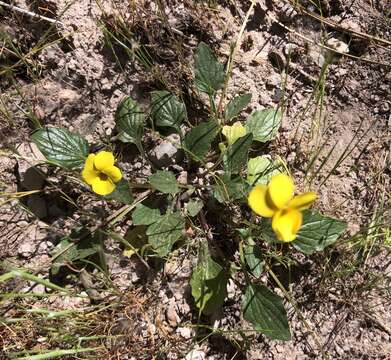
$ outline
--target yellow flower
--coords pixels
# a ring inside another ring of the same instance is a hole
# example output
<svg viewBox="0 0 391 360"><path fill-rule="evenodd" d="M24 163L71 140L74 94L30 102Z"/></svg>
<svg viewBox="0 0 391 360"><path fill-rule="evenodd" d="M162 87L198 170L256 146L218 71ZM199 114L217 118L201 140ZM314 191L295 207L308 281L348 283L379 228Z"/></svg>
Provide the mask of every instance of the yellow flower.
<svg viewBox="0 0 391 360"><path fill-rule="evenodd" d="M82 177L85 182L91 186L94 192L100 195L107 195L111 193L115 190L115 184L121 180L122 176L120 169L114 165L114 156L111 152L105 151L101 151L96 154L89 154L86 160L82 173Z"/></svg>
<svg viewBox="0 0 391 360"><path fill-rule="evenodd" d="M262 217L272 218L272 227L278 239L284 242L289 242L294 240L302 224L302 215L301 211L309 207L315 200L317 196L315 192L309 192L294 196L294 184L291 178L284 174L278 174L273 177L267 186L261 185L254 187L249 194L248 201L249 205L254 212Z"/></svg>
<svg viewBox="0 0 391 360"><path fill-rule="evenodd" d="M239 122L235 122L232 126L223 126L222 133L227 139L228 143L228 145L232 145L233 144L241 137L245 136L246 134L246 130L244 126Z"/></svg>

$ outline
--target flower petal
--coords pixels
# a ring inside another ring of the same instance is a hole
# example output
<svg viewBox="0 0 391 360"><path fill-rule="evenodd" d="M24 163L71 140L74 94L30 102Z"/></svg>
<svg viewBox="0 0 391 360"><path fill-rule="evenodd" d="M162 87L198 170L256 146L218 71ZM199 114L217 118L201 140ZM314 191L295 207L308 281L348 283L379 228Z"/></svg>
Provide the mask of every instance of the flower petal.
<svg viewBox="0 0 391 360"><path fill-rule="evenodd" d="M228 145L232 145L234 143L241 137L245 136L246 134L246 129L240 122L236 122L231 126L223 126L222 133L227 139L228 143Z"/></svg>
<svg viewBox="0 0 391 360"><path fill-rule="evenodd" d="M302 215L300 211L293 209L285 210L276 212L272 220L272 227L277 236L280 241L286 242L290 242L295 240L297 233L301 227L302 221Z"/></svg>
<svg viewBox="0 0 391 360"><path fill-rule="evenodd" d="M94 165L97 170L102 171L105 169L113 166L115 161L114 156L111 152L105 151L101 151L96 154L94 161Z"/></svg>
<svg viewBox="0 0 391 360"><path fill-rule="evenodd" d="M248 197L248 203L251 209L257 214L264 217L272 217L275 212L276 211L272 208L270 206L267 202L266 196L267 192L267 187L262 185L253 188L250 193Z"/></svg>
<svg viewBox="0 0 391 360"><path fill-rule="evenodd" d="M122 179L122 175L121 171L118 167L114 166L110 166L112 167L105 168L102 172L108 176L114 183L118 182Z"/></svg>
<svg viewBox="0 0 391 360"><path fill-rule="evenodd" d="M98 171L94 170L94 164L95 154L89 154L86 160L82 173L82 177L85 182L90 185L91 185L95 178L99 176Z"/></svg>
<svg viewBox="0 0 391 360"><path fill-rule="evenodd" d="M314 192L308 192L296 196L289 202L288 207L289 208L297 209L298 210L302 210L306 209L316 200L317 196L318 195Z"/></svg>
<svg viewBox="0 0 391 360"><path fill-rule="evenodd" d="M115 190L115 186L111 180L109 179L102 179L98 175L94 180L91 185L92 185L92 190L96 193L103 196L107 195L111 193Z"/></svg>
<svg viewBox="0 0 391 360"><path fill-rule="evenodd" d="M293 197L294 188L294 184L292 180L288 175L284 174L280 174L273 176L268 185L267 197L269 197L270 201L276 208L280 209L284 208L287 204Z"/></svg>

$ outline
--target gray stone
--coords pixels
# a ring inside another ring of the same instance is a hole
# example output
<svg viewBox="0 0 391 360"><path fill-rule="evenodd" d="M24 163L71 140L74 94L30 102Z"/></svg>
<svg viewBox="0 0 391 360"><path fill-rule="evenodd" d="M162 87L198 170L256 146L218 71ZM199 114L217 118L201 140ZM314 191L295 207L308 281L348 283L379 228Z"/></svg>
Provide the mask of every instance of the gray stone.
<svg viewBox="0 0 391 360"><path fill-rule="evenodd" d="M281 75L280 75L276 73L270 73L266 80L266 85L267 89L272 89L280 85L281 79Z"/></svg>
<svg viewBox="0 0 391 360"><path fill-rule="evenodd" d="M204 360L206 359L206 355L204 351L196 350L192 350L186 355L185 360Z"/></svg>
<svg viewBox="0 0 391 360"><path fill-rule="evenodd" d="M18 255L24 258L28 258L34 253L35 249L35 247L33 243L29 241L21 244L18 250Z"/></svg>
<svg viewBox="0 0 391 360"><path fill-rule="evenodd" d="M183 153L180 149L180 138L178 134L170 134L167 138L154 148L152 150L150 154L150 160L158 167L162 168L180 162L183 158Z"/></svg>
<svg viewBox="0 0 391 360"><path fill-rule="evenodd" d="M178 327L177 332L180 336L186 339L188 339L192 338L193 334L193 329L185 327Z"/></svg>
<svg viewBox="0 0 391 360"><path fill-rule="evenodd" d="M284 47L284 55L288 58L296 53L298 49L298 46L295 44L291 43L287 43Z"/></svg>
<svg viewBox="0 0 391 360"><path fill-rule="evenodd" d="M182 171L179 175L177 179L178 183L183 185L187 185L188 181L188 173L186 171Z"/></svg>
<svg viewBox="0 0 391 360"><path fill-rule="evenodd" d="M170 302L166 310L166 319L168 323L171 327L177 327L180 321L180 319L176 311L176 308L175 301L170 301Z"/></svg>
<svg viewBox="0 0 391 360"><path fill-rule="evenodd" d="M325 59L324 55L320 52L314 49L313 49L309 51L308 55L311 60L311 62L315 64L320 67L322 67L325 61Z"/></svg>

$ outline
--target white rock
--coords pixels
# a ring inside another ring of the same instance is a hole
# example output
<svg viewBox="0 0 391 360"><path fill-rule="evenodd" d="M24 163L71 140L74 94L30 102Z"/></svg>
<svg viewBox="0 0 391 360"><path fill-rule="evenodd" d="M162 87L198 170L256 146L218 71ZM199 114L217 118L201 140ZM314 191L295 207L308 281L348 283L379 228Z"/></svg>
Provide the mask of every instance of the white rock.
<svg viewBox="0 0 391 360"><path fill-rule="evenodd" d="M177 179L178 183L183 185L187 185L188 179L188 175L187 171L182 171L179 175Z"/></svg>
<svg viewBox="0 0 391 360"><path fill-rule="evenodd" d="M178 134L171 134L162 142L153 149L152 150L150 156L151 161L158 167L165 167L176 163L180 161L183 156L183 152L179 149L180 147L180 138Z"/></svg>
<svg viewBox="0 0 391 360"><path fill-rule="evenodd" d="M334 38L331 38L326 41L326 45L331 48L335 50L340 53L348 53L349 49L349 45L344 42L338 39Z"/></svg>
<svg viewBox="0 0 391 360"><path fill-rule="evenodd" d="M192 350L186 355L185 360L204 360L206 359L206 355L204 351L196 350Z"/></svg>
<svg viewBox="0 0 391 360"><path fill-rule="evenodd" d="M18 250L18 255L22 257L26 258L30 257L33 253L35 249L35 247L33 243L31 242L26 242L21 244Z"/></svg>
<svg viewBox="0 0 391 360"><path fill-rule="evenodd" d="M177 329L177 333L182 337L186 339L188 339L192 338L193 334L193 329L186 327L178 327Z"/></svg>
<svg viewBox="0 0 391 360"><path fill-rule="evenodd" d="M229 279L227 287L227 297L230 299L234 299L236 297L236 293L237 287L234 282L230 279Z"/></svg>
<svg viewBox="0 0 391 360"><path fill-rule="evenodd" d="M180 321L180 319L176 311L175 301L170 301L170 303L167 308L166 311L166 317L167 321L171 327L176 327Z"/></svg>

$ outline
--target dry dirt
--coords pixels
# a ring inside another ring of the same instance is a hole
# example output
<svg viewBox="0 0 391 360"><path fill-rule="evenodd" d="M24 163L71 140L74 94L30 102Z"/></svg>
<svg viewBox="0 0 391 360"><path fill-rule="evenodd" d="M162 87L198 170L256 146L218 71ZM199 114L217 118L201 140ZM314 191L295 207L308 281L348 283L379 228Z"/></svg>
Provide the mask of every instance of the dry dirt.
<svg viewBox="0 0 391 360"><path fill-rule="evenodd" d="M283 103L285 108L283 125L277 140L261 150L285 158L299 184L310 173L311 185L321 196L317 206L326 214L347 220L351 236L365 230L382 199L389 208L390 182L390 110L391 106L389 60L391 31L386 1L346 1L321 1L328 25L305 13L300 13L283 1L259 1L245 29L230 83L229 96L250 91L252 100L246 112ZM109 1L27 1L17 0L13 4L61 21L54 33L48 23L4 9L0 14L0 30L27 49L32 49L47 30L52 32L43 48L28 60L37 69L34 75L22 62L15 71L19 89L5 76L0 80L2 106L6 105L12 113L12 124L5 121L0 124L2 149L16 148L28 161L6 155L0 156L0 190L7 193L33 189L24 183L27 169L39 161L39 154L28 141L33 128L25 113L32 111L43 125L57 125L84 135L90 143L109 144L113 135L115 109L123 96L129 95L145 106L149 103L149 91L161 87L154 74L164 73L172 90L190 99L185 86L190 83L192 54L199 41L205 41L216 51L221 61L227 61L231 43L237 36L250 2L218 2L215 8L208 8L204 2L170 1L164 7L165 17L161 13L160 2L140 1L133 2ZM154 348L159 359L322 359L391 359L391 318L387 292L366 289L367 281L380 274L385 276L383 290L389 286L390 274L389 252L383 251L374 255L363 269L342 276L336 275L346 271L342 262L351 260L347 242L329 251L327 257L318 255L298 260L303 266L301 273L290 286L307 327L293 309L288 307L293 336L293 342L270 341L259 335L250 335L251 343L238 335L214 335L197 343L193 342L194 329L188 325L196 322L196 312L189 296L188 279L196 259L179 250L176 258L145 276L145 269L137 260L124 258L115 242L107 245L113 259L109 262L113 282L125 294L136 291L139 302L133 300L111 316L114 327L111 331L140 336L144 345L135 353L127 354L126 349L137 340L112 347L120 359L149 359ZM44 192L22 201L13 200L1 206L0 229L0 258L15 266L24 266L46 276L50 250L60 237L85 220L82 210L93 210L102 220L119 207L114 204L98 203L70 178L43 167L48 179ZM131 24L137 41L144 42L156 61L153 70L149 72L119 49L113 54L102 32L102 24L109 24L118 12ZM240 292L232 282L223 312L203 321L224 330L249 329L240 316L239 305ZM317 91L323 61L329 53L318 46L328 36L348 43L349 54L369 60L336 55L327 72L324 91ZM149 176L149 170L144 161L128 148L119 163L129 176ZM77 298L65 304L55 298L50 306L61 308L84 306ZM307 165L320 147L322 153L307 174ZM77 207L71 207L63 198L60 189L75 200ZM125 220L116 230L124 235L131 224ZM11 56L1 55L0 64L16 61ZM303 1L306 11L315 11L310 2ZM9 286L25 290L25 282ZM314 102L317 98L322 104L322 112ZM196 115L197 107L189 103ZM324 266L324 258L332 259Z"/></svg>

